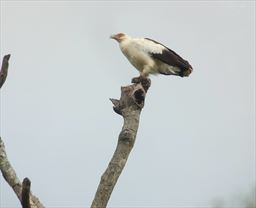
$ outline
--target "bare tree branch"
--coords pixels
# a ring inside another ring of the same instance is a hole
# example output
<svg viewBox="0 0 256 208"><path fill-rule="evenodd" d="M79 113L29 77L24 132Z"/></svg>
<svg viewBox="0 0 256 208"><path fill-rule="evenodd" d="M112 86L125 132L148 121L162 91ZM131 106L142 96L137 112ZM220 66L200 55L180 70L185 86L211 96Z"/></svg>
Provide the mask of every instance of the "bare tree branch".
<svg viewBox="0 0 256 208"><path fill-rule="evenodd" d="M28 178L24 178L23 182L22 183L22 187L21 200L22 208L31 208L30 203L30 187L31 183L29 179Z"/></svg>
<svg viewBox="0 0 256 208"><path fill-rule="evenodd" d="M6 153L4 144L0 136L0 170L4 178L9 185L13 190L16 195L22 204L22 197L21 192L22 194L22 188L26 189L25 185L28 185L25 181L25 183L23 187L21 183L9 161ZM0 73L0 88L2 87L7 77L8 71L9 62L10 55L5 55L3 59L3 60ZM44 208L44 207L40 202L37 197L33 196L29 190L30 196L30 204L31 206L25 208Z"/></svg>
<svg viewBox="0 0 256 208"><path fill-rule="evenodd" d="M6 79L8 73L8 69L9 63L8 63L10 56L10 54L6 55L3 57L3 59L0 73L0 88L2 87Z"/></svg>
<svg viewBox="0 0 256 208"><path fill-rule="evenodd" d="M94 208L105 208L107 205L109 199L116 183L127 161L129 155L134 145L139 124L139 120L141 111L144 106L144 102L147 91L150 85L150 79L146 79L138 83L121 88L121 97L119 100L115 99L110 99L114 106L113 108L115 112L121 115L124 119L124 123L121 131L119 135L118 142L116 149L110 162L106 170L101 177L100 183L97 190L93 201L91 207Z"/></svg>
<svg viewBox="0 0 256 208"><path fill-rule="evenodd" d="M0 136L0 169L4 178L9 185L13 190L16 195L22 204L22 194L21 196L22 190L22 185L18 177L17 176L15 171L11 165L7 157L4 144ZM30 199L31 208L44 208L44 207L39 200L39 199L30 193L30 195L31 201Z"/></svg>
<svg viewBox="0 0 256 208"><path fill-rule="evenodd" d="M19 179L16 174L16 173L9 162L7 156L5 149L5 147L3 142L0 136L0 169L4 178L6 181L10 186L13 190L19 199L20 199L21 188L21 184Z"/></svg>

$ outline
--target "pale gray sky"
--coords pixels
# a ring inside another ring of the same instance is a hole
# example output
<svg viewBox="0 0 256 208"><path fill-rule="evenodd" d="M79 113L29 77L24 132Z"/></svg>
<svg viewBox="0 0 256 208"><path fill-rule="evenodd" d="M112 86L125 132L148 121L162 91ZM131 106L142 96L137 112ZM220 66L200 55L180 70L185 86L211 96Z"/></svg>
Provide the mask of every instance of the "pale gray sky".
<svg viewBox="0 0 256 208"><path fill-rule="evenodd" d="M152 76L152 82L141 117L141 121L135 146L109 202L109 207L209 207L215 199L223 199L228 207L240 207L241 197L250 191L255 183L255 5L254 1L219 1L215 2L189 1L162 1L154 2L138 1L111 2L99 1L95 2L75 1L1 1L1 58L4 54L11 53L9 76L1 91L1 134L6 146L7 153L20 178L29 177L32 182L32 190L47 207L88 207L92 200L101 176L113 153L122 124L122 118L113 113L109 97L120 98L120 85L128 85L132 77L137 76L138 72L132 67L121 53L116 42L108 38L111 33L124 32L132 36L153 38L173 49L190 62L195 70L188 79L171 76ZM1 193L0 208L20 207L18 200L10 188L0 176Z"/></svg>

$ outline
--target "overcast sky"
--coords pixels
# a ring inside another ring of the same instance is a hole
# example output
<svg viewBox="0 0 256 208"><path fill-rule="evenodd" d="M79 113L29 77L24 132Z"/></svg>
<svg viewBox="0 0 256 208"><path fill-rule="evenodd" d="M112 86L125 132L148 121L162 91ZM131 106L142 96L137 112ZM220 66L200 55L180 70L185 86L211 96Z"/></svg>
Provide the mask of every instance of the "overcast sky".
<svg viewBox="0 0 256 208"><path fill-rule="evenodd" d="M117 43L108 37L115 32L124 32L134 37L150 37L168 46L190 62L194 69L190 77L186 78L171 76L152 76L152 85L147 95L145 107L142 113L136 142L123 172L111 196L108 207L209 207L217 200L223 200L227 207L240 207L244 195L248 194L255 184L255 5L254 1L229 1L221 2L183 1L179 2L157 1L95 2L73 1L1 1L1 56L11 53L8 79L1 90L1 133L10 160L21 180L28 176L32 182L32 191L48 207L86 207L90 206L99 182L101 175L106 168L116 146L117 138L122 126L122 118L113 112L109 98L120 98L120 86L128 85L138 73L121 53ZM0 208L20 207L18 200L6 182L0 176Z"/></svg>

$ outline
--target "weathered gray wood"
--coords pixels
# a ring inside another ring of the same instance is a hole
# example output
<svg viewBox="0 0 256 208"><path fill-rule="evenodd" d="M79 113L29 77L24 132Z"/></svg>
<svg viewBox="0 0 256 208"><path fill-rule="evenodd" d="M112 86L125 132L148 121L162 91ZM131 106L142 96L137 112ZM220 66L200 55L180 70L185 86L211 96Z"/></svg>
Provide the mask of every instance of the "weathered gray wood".
<svg viewBox="0 0 256 208"><path fill-rule="evenodd" d="M19 199L20 199L21 187L21 183L10 163L7 157L4 144L0 136L0 169L4 178L9 185L13 190Z"/></svg>
<svg viewBox="0 0 256 208"><path fill-rule="evenodd" d="M119 100L115 99L110 99L114 106L113 108L115 112L121 115L124 119L124 123L121 131L119 135L118 140L117 146L112 158L106 170L101 177L100 183L97 190L93 201L91 207L94 208L105 208L107 205L109 199L116 183L127 161L129 155L134 145L139 124L140 115L141 111L144 106L144 102L146 94L146 92L150 85L150 80L147 79L142 82L127 86L121 88L121 97Z"/></svg>

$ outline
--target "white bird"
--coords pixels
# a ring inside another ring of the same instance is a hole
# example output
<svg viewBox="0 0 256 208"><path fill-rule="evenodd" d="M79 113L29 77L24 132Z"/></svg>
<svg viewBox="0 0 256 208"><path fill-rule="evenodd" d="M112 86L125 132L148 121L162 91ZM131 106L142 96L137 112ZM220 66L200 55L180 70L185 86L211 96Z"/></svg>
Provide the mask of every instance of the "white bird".
<svg viewBox="0 0 256 208"><path fill-rule="evenodd" d="M182 77L187 76L191 73L193 69L189 62L185 60L176 53L164 45L153 40L148 38L133 38L123 33L116 33L118 34L111 35L110 38L115 39L119 44L120 48L122 52L133 66L140 72L140 78L146 78L150 74L176 75Z"/></svg>

